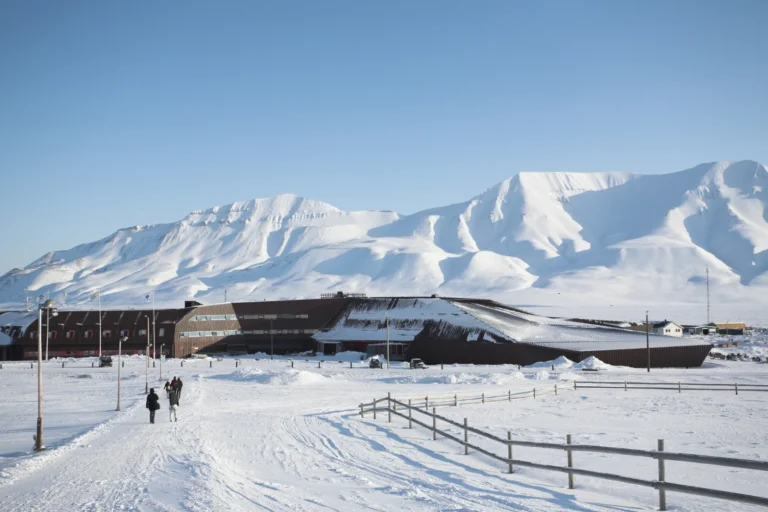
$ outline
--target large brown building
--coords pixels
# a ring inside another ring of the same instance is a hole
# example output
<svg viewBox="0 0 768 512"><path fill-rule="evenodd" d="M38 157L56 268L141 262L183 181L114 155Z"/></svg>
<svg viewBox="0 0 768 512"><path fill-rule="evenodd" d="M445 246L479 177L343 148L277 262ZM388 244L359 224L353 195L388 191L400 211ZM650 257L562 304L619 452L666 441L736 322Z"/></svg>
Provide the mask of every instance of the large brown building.
<svg viewBox="0 0 768 512"><path fill-rule="evenodd" d="M379 354L390 340L396 358L420 357L429 363L527 364L554 359L562 355L577 362L594 355L608 364L644 367L650 354L653 367L700 367L712 345L702 340L650 336L647 350L645 334L609 326L592 325L542 317L488 300L433 297L390 297L368 298L336 294L320 299L250 302L203 305L190 300L177 309L152 310L108 310L101 313L90 311L60 311L47 327L43 318L43 333L48 332L48 357L81 357L98 355L100 321L102 354L116 355L119 340L123 338L123 354L139 354L156 349L158 355L180 358L199 353L219 353L242 354L258 352L284 354L316 350L327 355L345 349ZM0 328L14 340L0 354L7 359L37 359L38 324L36 312L9 312L0 314Z"/></svg>

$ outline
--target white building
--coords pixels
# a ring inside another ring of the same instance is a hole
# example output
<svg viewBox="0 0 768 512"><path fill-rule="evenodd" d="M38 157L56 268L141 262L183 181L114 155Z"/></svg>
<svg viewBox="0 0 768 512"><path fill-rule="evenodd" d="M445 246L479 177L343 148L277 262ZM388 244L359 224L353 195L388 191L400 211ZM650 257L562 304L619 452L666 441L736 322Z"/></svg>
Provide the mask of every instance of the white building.
<svg viewBox="0 0 768 512"><path fill-rule="evenodd" d="M653 324L650 331L654 334L666 336L683 337L683 329L682 325L673 322L665 321Z"/></svg>

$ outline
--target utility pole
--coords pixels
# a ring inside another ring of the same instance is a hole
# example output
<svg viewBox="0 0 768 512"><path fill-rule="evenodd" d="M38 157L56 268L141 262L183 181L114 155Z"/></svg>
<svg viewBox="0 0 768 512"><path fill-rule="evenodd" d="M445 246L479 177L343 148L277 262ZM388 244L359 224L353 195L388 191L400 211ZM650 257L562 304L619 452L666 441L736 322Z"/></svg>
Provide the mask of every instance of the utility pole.
<svg viewBox="0 0 768 512"><path fill-rule="evenodd" d="M47 363L49 359L49 349L48 351L49 345L50 331L49 327L50 321L50 311L47 307L46 310L46 345L45 354L46 352L45 359Z"/></svg>
<svg viewBox="0 0 768 512"><path fill-rule="evenodd" d="M390 367L390 342L389 321L389 315L386 315L386 340L387 362L387 369L391 368Z"/></svg>
<svg viewBox="0 0 768 512"><path fill-rule="evenodd" d="M120 401L121 387L120 389L121 381L121 367L122 363L121 358L121 354L122 342L128 338L122 336L119 340L118 362L118 368L117 391L117 406L116 411L120 411Z"/></svg>
<svg viewBox="0 0 768 512"><path fill-rule="evenodd" d="M649 326L648 311L646 311L646 331L647 353L647 371L649 374L650 370L650 364L651 358L650 354L649 337Z"/></svg>
<svg viewBox="0 0 768 512"><path fill-rule="evenodd" d="M145 355L145 394L148 394L148 380L149 358L149 353L150 345L149 341L150 331L150 320L148 315L147 318L147 331L146 329L147 341Z"/></svg>
<svg viewBox="0 0 768 512"><path fill-rule="evenodd" d="M43 425L42 427L43 418L42 393L42 310L43 306L39 306L38 321L38 411L37 426L35 440L35 451L40 451L44 449L42 442Z"/></svg>

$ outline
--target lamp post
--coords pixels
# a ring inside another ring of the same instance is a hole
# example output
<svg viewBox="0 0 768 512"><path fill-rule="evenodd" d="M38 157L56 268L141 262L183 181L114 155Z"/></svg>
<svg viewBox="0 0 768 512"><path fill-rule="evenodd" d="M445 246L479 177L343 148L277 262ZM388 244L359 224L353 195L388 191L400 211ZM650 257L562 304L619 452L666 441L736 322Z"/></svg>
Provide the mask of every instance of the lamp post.
<svg viewBox="0 0 768 512"><path fill-rule="evenodd" d="M649 337L649 328L648 311L646 311L646 332L647 354L647 371L649 374L650 370L650 364L651 358L650 354Z"/></svg>
<svg viewBox="0 0 768 512"><path fill-rule="evenodd" d="M146 332L147 336L147 342L145 354L145 394L148 394L148 375L149 363L150 335L150 320L148 315L147 318L147 328Z"/></svg>
<svg viewBox="0 0 768 512"><path fill-rule="evenodd" d="M118 368L117 391L117 406L116 410L120 411L121 380L121 368L122 364L121 357L121 352L123 340L127 342L128 338L124 336L119 339L118 362Z"/></svg>
<svg viewBox="0 0 768 512"><path fill-rule="evenodd" d="M49 349L48 351L49 346L50 332L49 326L50 322L50 309L46 309L46 336L45 359L47 363L49 359Z"/></svg>
<svg viewBox="0 0 768 512"><path fill-rule="evenodd" d="M160 367L160 381L162 381L162 366L163 358L162 360L163 354L163 348L165 344L161 344L161 348Z"/></svg>
<svg viewBox="0 0 768 512"><path fill-rule="evenodd" d="M58 313L55 307L55 302L51 300L47 300L39 306L38 313L38 402L38 414L35 439L35 451L40 451L44 449L43 442L43 416L42 393L42 313L45 308L47 318L51 312L55 317Z"/></svg>
<svg viewBox="0 0 768 512"><path fill-rule="evenodd" d="M390 369L390 344L389 323L389 315L386 315L385 320L386 318L386 340L387 362L387 369Z"/></svg>

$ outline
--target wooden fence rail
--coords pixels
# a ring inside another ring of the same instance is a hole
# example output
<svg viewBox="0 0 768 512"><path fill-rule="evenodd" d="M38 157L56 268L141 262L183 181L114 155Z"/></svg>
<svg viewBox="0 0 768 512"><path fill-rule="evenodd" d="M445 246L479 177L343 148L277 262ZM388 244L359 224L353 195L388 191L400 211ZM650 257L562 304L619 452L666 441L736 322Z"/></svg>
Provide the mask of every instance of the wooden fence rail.
<svg viewBox="0 0 768 512"><path fill-rule="evenodd" d="M359 406L361 416L372 412L375 420L377 411L386 412L391 423L393 414L407 420L411 429L413 422L431 431L434 439L441 436L463 446L465 455L472 449L506 465L509 473L514 473L514 465L549 471L568 473L569 488L574 489L573 476L577 475L620 482L657 489L659 494L659 510L666 510L666 490L764 506L768 506L768 498L757 496L673 483L666 481L665 460L694 463L761 471L768 471L768 461L763 461L664 451L664 440L658 440L657 450L644 450L594 445L571 444L571 436L568 434L565 444L513 440L509 431L505 439L478 428L468 426L466 417L462 423L436 413L434 406L431 412L427 409L408 403L387 396ZM609 473L575 468L573 464L572 452L587 452L651 458L658 460L658 476L656 480L646 480ZM567 466L557 466L512 458L512 446L562 450L567 452ZM469 432L506 446L506 455L500 455L467 441ZM463 430L463 439L437 426L438 420ZM413 417L412 412L416 412L432 419L432 424ZM386 408L377 406L386 402Z"/></svg>
<svg viewBox="0 0 768 512"><path fill-rule="evenodd" d="M758 384L732 383L734 384L716 383L650 382L610 381L574 381L574 389L623 389L626 391L635 389L658 390L672 390L681 393L684 391L726 391L733 392L738 395L739 391L746 392L768 392L768 385Z"/></svg>

